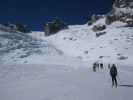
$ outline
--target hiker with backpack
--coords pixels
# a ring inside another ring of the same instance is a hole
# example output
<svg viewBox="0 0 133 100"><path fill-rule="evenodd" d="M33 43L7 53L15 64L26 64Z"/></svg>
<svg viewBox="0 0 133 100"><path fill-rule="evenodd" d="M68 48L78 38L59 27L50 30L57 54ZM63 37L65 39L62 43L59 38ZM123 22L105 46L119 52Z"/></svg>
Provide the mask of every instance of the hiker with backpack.
<svg viewBox="0 0 133 100"><path fill-rule="evenodd" d="M117 87L118 83L117 85L117 78L116 77L118 72L117 71L116 65L114 63L110 69L110 75L112 79L112 87L115 86Z"/></svg>

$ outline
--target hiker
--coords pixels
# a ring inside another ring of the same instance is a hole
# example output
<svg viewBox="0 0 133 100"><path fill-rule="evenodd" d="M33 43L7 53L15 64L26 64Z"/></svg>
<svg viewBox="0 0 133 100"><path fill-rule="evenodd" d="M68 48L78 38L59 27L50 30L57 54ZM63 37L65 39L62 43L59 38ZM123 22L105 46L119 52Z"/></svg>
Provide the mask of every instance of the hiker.
<svg viewBox="0 0 133 100"><path fill-rule="evenodd" d="M103 63L100 63L100 68L103 69Z"/></svg>
<svg viewBox="0 0 133 100"><path fill-rule="evenodd" d="M115 64L114 63L110 69L110 75L112 79L112 87L115 85L117 88L117 78L116 80L117 73L117 69Z"/></svg>
<svg viewBox="0 0 133 100"><path fill-rule="evenodd" d="M95 62L93 65L93 71L96 72L96 68L97 64Z"/></svg>

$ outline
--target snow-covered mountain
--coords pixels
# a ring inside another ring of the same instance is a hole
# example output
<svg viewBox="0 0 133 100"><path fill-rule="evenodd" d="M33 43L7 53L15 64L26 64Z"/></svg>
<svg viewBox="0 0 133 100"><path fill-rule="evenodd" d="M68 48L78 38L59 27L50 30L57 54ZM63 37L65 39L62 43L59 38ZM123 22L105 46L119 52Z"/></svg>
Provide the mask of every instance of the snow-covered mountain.
<svg viewBox="0 0 133 100"><path fill-rule="evenodd" d="M0 100L132 100L133 96L132 94L133 92L133 61L132 63L133 55L133 33L132 20L133 22L132 14L132 0L116 0L113 7L113 10L107 15L99 18L94 21L88 26L87 24L83 25L69 25L69 28L61 31L51 36L45 37L44 32L40 32L24 33L12 30L11 28L0 25ZM112 64L115 63L117 67L118 71L118 88L111 88L111 78L109 72L108 64ZM93 62L98 62L103 63L103 69L98 68L95 73L93 70ZM130 19L130 26L128 26L126 20L129 20ZM108 15L109 15L108 21L112 23L109 24L106 23Z"/></svg>
<svg viewBox="0 0 133 100"><path fill-rule="evenodd" d="M5 32L1 31L0 34L1 41L0 42L1 46L0 51L2 58L1 60L6 63L11 62L17 63L17 61L24 63L40 62L38 58L49 58L46 56L61 56L67 56L76 58L84 61L93 62L97 61L104 62L108 62L112 61L113 62L118 61L116 62L122 61L120 62L126 61L132 63L131 59L133 58L133 46L132 48L133 40L133 36L132 31L133 33L133 28L131 27L125 27L126 23L125 23L118 21L113 22L110 26L105 24L105 17L104 17L95 22L93 25L89 26L87 24L83 25L75 25L69 26L69 29L63 30L54 35L47 37L45 37L43 32L33 32L29 34L21 33L13 33ZM106 25L106 27L107 28L101 31L94 31L92 27L97 26L99 25ZM96 34L102 34L98 38Z"/></svg>
<svg viewBox="0 0 133 100"><path fill-rule="evenodd" d="M1 63L9 64L17 62L20 63L27 63L27 62L26 58L32 56L31 59L35 61L36 61L37 57L38 56L32 57L35 55L41 56L46 55L44 56L48 55L51 56L58 55L62 55L62 52L57 49L52 45L45 41L42 41L31 37L29 34L17 32L11 32L3 31L4 30L0 31L0 49Z"/></svg>
<svg viewBox="0 0 133 100"><path fill-rule="evenodd" d="M47 37L44 36L44 32L33 32L29 34L9 33L1 31L0 34L1 52L0 81L0 98L3 100L88 100L86 99L93 100L132 100L133 96L132 94L133 92L133 68L132 64L133 54L133 27L125 27L126 23L121 22L117 21L109 25L106 25L106 29L99 31L94 31L93 28L95 26L100 26L105 25L105 18L102 18L90 26L86 25L75 25L69 26L69 29L61 31L54 35ZM111 83L111 78L109 75L108 63L114 63L117 65L118 73L118 88L112 88ZM98 69L97 72L93 72L92 67L92 63L97 61L104 62L104 69ZM95 34L101 34L98 36ZM9 41L8 43L5 41Z"/></svg>
<svg viewBox="0 0 133 100"><path fill-rule="evenodd" d="M107 16L104 16L99 19L93 23L94 24L88 26L87 24L83 25L70 25L68 29L63 30L59 32L54 35L47 37L44 36L44 32L34 32L27 34L20 32L15 31L8 27L1 25L0 26L0 50L1 62L8 63L13 63L11 62L18 63L16 62L27 63L40 62L39 60L43 59L42 60L41 62L43 63L44 58L56 58L55 56L69 57L73 57L80 60L85 61L91 62L100 61L108 62L113 61L111 62L118 61L126 61L131 63L132 61L131 60L133 56L133 50L132 46L133 42L133 28L127 26L127 22L130 22L128 23L131 27L133 23L133 5L132 7L133 1L131 0L115 0L113 6L112 11L108 14L106 14L110 16L113 15L113 17L107 19L112 24L106 25ZM104 28L105 29L100 29L100 28ZM42 59L37 59L40 58Z"/></svg>
<svg viewBox="0 0 133 100"><path fill-rule="evenodd" d="M105 30L98 32L94 32L92 29L94 25L105 24L105 20L106 19L102 18L91 26L89 27L86 25L81 25L71 26L70 25L69 30L66 30L62 31L55 35L51 36L47 38L46 39L47 40L51 43L55 45L55 46L66 54L70 56L76 57L83 60L88 61L107 61L111 62L112 61L131 60L133 56L133 51L132 53L133 47L132 49L133 37L133 33L132 35L133 29L129 27L123 27L127 24L117 21L110 25L107 25ZM103 33L105 34L98 37L95 35L99 33ZM125 58L126 59L121 59L121 58ZM45 38L43 39L45 40Z"/></svg>
<svg viewBox="0 0 133 100"><path fill-rule="evenodd" d="M115 0L114 4L113 5L113 11L112 9L113 14L117 15L115 16L128 17L133 17L133 1L131 0Z"/></svg>

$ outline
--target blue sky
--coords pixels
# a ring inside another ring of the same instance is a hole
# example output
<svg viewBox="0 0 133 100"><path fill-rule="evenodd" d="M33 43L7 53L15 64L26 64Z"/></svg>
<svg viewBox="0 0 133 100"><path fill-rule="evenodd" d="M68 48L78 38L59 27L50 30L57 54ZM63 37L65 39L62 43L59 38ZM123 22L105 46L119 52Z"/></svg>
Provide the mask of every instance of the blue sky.
<svg viewBox="0 0 133 100"><path fill-rule="evenodd" d="M87 21L87 17L94 13L95 14L104 14L111 10L112 2L114 0L1 0L0 3L0 23L5 23L9 22L14 23L20 23L29 25L34 30L41 30L44 23L45 23L55 17L58 17L64 20L69 24L83 24Z"/></svg>

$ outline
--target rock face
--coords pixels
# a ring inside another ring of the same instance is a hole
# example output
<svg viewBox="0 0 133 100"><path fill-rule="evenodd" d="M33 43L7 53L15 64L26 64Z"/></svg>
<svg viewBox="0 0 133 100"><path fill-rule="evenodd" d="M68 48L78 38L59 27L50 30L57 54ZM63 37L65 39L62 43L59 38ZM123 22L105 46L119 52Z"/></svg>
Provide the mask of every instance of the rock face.
<svg viewBox="0 0 133 100"><path fill-rule="evenodd" d="M30 29L25 25L19 24L15 24L8 23L4 24L0 24L0 30L3 31L12 33L16 32L29 33L30 31Z"/></svg>
<svg viewBox="0 0 133 100"><path fill-rule="evenodd" d="M120 8L129 7L133 8L133 0L114 0L114 6Z"/></svg>
<svg viewBox="0 0 133 100"><path fill-rule="evenodd" d="M120 16L124 15L124 14L129 16L133 16L133 0L115 0L114 4L113 5L113 12L116 16L116 14Z"/></svg>
<svg viewBox="0 0 133 100"><path fill-rule="evenodd" d="M53 34L55 34L59 31L63 29L67 29L68 27L64 22L59 19L56 19L51 22L46 23L45 28L44 26L45 36L49 36Z"/></svg>
<svg viewBox="0 0 133 100"><path fill-rule="evenodd" d="M111 12L107 14L106 20L106 24L110 24L115 21L121 21L127 23L127 25L132 26L133 22L133 0L114 0L113 7L112 11Z"/></svg>
<svg viewBox="0 0 133 100"><path fill-rule="evenodd" d="M9 33L16 32L16 25L12 24L0 24L0 30L6 32L11 32Z"/></svg>

